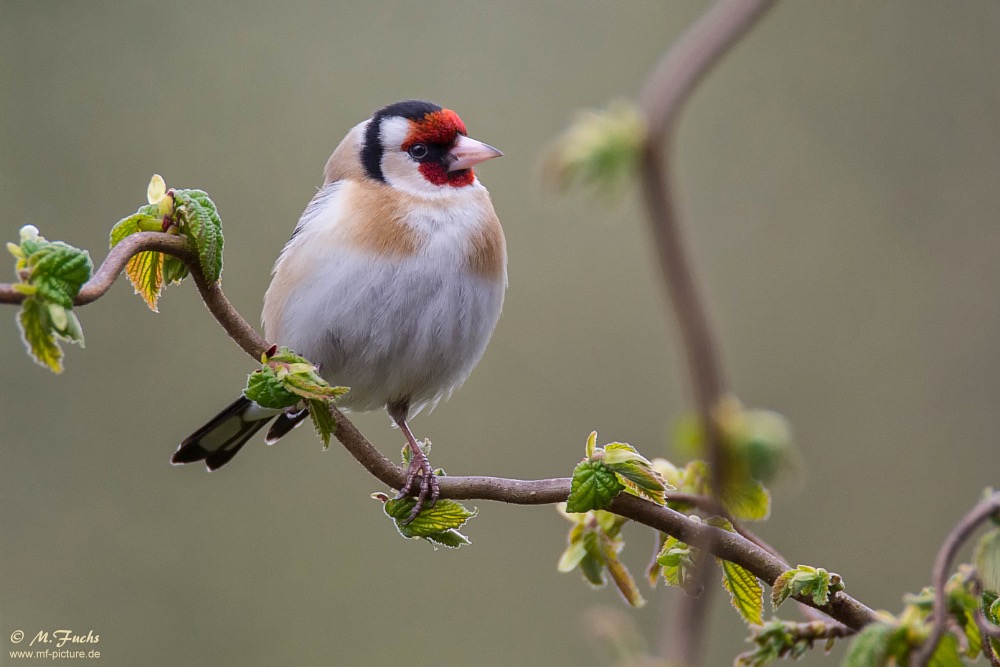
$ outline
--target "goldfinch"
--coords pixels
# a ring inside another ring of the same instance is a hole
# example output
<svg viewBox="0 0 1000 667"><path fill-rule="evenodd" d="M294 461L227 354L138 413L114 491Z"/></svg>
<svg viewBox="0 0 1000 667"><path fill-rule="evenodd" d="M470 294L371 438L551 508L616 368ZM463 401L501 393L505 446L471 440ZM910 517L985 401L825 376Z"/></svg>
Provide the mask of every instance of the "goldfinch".
<svg viewBox="0 0 1000 667"><path fill-rule="evenodd" d="M472 171L476 164L503 155L499 150L468 137L464 123L455 112L426 101L410 100L387 105L349 131L326 163L323 185L307 206L275 264L262 315L266 341L288 347L320 366L321 375L331 384L351 387L338 406L351 412L384 408L403 434L412 454L408 477L399 497L410 494L419 476L418 502L410 518L438 497L438 485L428 461L407 424L410 418L458 389L481 358L500 315L507 283L505 238L488 192ZM203 460L211 471L227 463L256 432L273 419L265 442L274 443L307 416L305 411L266 409L242 396L185 440L171 458L175 465Z"/></svg>

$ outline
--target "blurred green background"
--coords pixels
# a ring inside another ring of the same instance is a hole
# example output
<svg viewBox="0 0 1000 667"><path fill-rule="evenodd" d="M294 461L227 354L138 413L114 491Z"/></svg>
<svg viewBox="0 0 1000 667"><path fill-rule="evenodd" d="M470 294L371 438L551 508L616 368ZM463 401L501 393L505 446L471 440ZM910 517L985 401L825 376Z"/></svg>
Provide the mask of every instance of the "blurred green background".
<svg viewBox="0 0 1000 667"><path fill-rule="evenodd" d="M669 454L670 428L688 407L686 381L638 198L605 207L582 194L562 197L540 183L538 163L543 150L580 109L635 95L662 53L707 5L703 2L285 3L15 2L0 1L0 195L4 240L28 222L103 259L110 225L142 204L149 175L161 172L170 186L205 188L219 205L226 231L224 287L235 305L255 324L272 263L320 180L324 161L348 128L387 102L419 96L458 110L475 136L507 152L479 170L506 228L510 254L510 287L502 320L482 363L454 399L415 421L416 432L434 441L433 462L453 473L534 478L569 474L589 432L632 443L649 456ZM698 90L680 125L676 167L683 211L734 388L747 405L777 409L792 422L806 473L776 490L772 520L756 528L792 561L820 565L843 574L850 592L874 607L899 610L901 594L927 584L936 547L953 523L997 477L1000 314L995 287L1000 281L1000 131L1000 3L795 1L779 4ZM586 609L623 606L613 590L591 591L578 576L554 571L569 526L551 509L484 504L468 529L474 545L452 552L400 539L369 493L383 488L335 445L326 453L306 427L272 449L255 442L219 474L167 463L178 442L234 396L254 364L217 328L190 284L167 290L154 316L122 280L105 298L79 311L88 349L70 348L60 378L33 364L22 352L12 307L0 327L7 379L0 387L0 663L9 664L10 632L65 628L100 634L101 665L290 664L603 665L609 655L587 638ZM726 665L743 646L744 629L719 593L709 664ZM356 422L387 454L402 444L384 414L367 414ZM649 638L656 636L665 602L679 592L656 590L646 608L629 614ZM648 531L632 528L624 558L639 571L653 549ZM801 664L835 664L817 653Z"/></svg>

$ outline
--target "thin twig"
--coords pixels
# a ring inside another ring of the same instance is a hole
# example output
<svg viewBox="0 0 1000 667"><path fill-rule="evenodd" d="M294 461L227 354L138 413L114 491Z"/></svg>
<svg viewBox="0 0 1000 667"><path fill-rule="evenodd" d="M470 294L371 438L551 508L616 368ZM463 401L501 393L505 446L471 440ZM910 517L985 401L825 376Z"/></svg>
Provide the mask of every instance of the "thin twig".
<svg viewBox="0 0 1000 667"><path fill-rule="evenodd" d="M82 305L92 302L107 292L131 256L143 251L156 250L179 258L189 267L208 309L237 344L256 360L269 346L231 305L218 284L206 285L196 256L182 239L166 234L149 232L132 235L112 250L92 279L84 287L75 303ZM673 536L689 544L713 543L713 555L740 565L770 584L788 568L785 562L742 536L692 520L682 514L628 494L622 494L612 502L610 511ZM488 500L521 505L551 504L566 500L570 490L570 478L523 480L479 476L453 477L440 477L441 497L459 500ZM338 426L334 434L351 455L371 474L389 487L398 489L405 483L406 470L385 457L338 409L332 408ZM853 629L877 620L874 612L862 603L841 592L831 597L829 604L819 609ZM6 284L0 284L0 303L19 303L25 297Z"/></svg>
<svg viewBox="0 0 1000 667"><path fill-rule="evenodd" d="M79 306L89 304L104 295L112 286L132 256L143 251L158 251L181 259L189 268L202 298L209 310L231 338L253 358L258 359L269 347L266 343L229 302L218 283L209 284L201 271L196 251L188 244L187 240L179 236L156 232L140 232L127 237L113 248L89 281L83 285L73 304ZM11 284L0 284L0 303L19 304L26 298L24 294L15 290Z"/></svg>
<svg viewBox="0 0 1000 667"><path fill-rule="evenodd" d="M705 432L713 480L712 489L718 494L725 476L721 436L713 413L725 391L725 381L716 342L689 258L689 253L682 234L664 155L669 157L672 132L681 109L697 84L730 47L741 37L772 4L774 0L722 0L693 25L669 51L648 80L642 95L642 105L647 125L647 135L640 166L643 189L658 252L659 262L686 355L696 407ZM684 597L686 607L679 615L685 622L674 625L675 633L663 633L662 655L670 654L677 662L691 666L700 664L708 595ZM703 589L710 581L711 563L703 559L694 572L695 582ZM710 545L693 545L710 551Z"/></svg>
<svg viewBox="0 0 1000 667"><path fill-rule="evenodd" d="M958 551L979 525L1000 513L1000 492L995 492L975 505L955 526L944 541L936 557L933 572L933 585L935 593L934 605L932 614L933 626L931 634L922 647L913 664L919 667L926 667L944 633L947 616L945 587L952 564Z"/></svg>
<svg viewBox="0 0 1000 667"><path fill-rule="evenodd" d="M717 499L711 497L692 494L669 492L667 496L667 501L692 505L706 512L720 516L731 523L735 531L761 548L787 564L786 560L781 556L779 552L759 537L747 529L735 519Z"/></svg>

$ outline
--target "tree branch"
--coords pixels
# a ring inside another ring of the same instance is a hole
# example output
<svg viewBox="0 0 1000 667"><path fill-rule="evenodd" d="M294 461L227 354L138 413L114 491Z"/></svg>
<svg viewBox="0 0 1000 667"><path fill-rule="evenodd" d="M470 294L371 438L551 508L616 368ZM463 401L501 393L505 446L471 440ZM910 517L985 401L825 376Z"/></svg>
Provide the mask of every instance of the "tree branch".
<svg viewBox="0 0 1000 667"><path fill-rule="evenodd" d="M167 253L182 260L189 268L208 309L235 342L256 360L270 347L231 305L218 283L207 286L196 255L182 238L157 232L144 232L129 236L111 251L92 279L85 284L75 302L78 306L91 303L106 293L131 257L140 252L152 250ZM738 534L697 522L668 508L623 493L613 501L610 511L676 537L690 544L711 542L714 546L712 554L741 565L770 585L788 567L783 560ZM478 476L440 478L441 497L459 500L488 500L521 505L551 504L565 501L570 491L570 478L523 480ZM406 470L395 464L370 443L351 421L333 405L332 411L337 422L335 435L349 453L373 476L391 488L398 489L405 483ZM877 619L872 610L844 593L837 593L826 606L817 608L851 628L858 628ZM0 284L0 303L18 304L25 298L8 284ZM699 503L697 496L684 496L685 502Z"/></svg>
<svg viewBox="0 0 1000 667"><path fill-rule="evenodd" d="M976 529L983 523L991 518L1000 514L1000 492L995 492L975 505L955 526L944 541L936 557L933 572L933 585L935 593L934 606L932 614L933 622L932 633L921 648L914 663L919 667L926 667L944 633L947 616L947 602L945 589L951 566L958 551Z"/></svg>
<svg viewBox="0 0 1000 667"><path fill-rule="evenodd" d="M725 478L721 433L713 414L725 392L725 381L715 337L688 258L689 254L682 233L670 182L670 173L662 155L669 157L673 130L681 109L695 87L718 60L756 21L772 4L774 0L721 0L695 23L668 52L649 79L642 94L642 104L647 126L647 134L641 155L640 171L643 189L656 244L660 266L686 355L696 407L705 433L714 490L717 494ZM709 595L685 597L673 633L664 633L660 653L686 665L700 664ZM694 579L699 590L708 586L712 564L703 558L695 567ZM693 545L712 552L710 544Z"/></svg>
<svg viewBox="0 0 1000 667"><path fill-rule="evenodd" d="M209 284L202 273L196 252L183 237L159 232L140 232L127 237L113 248L89 281L85 283L74 301L74 305L81 306L93 302L108 292L132 256L144 251L158 251L181 259L189 269L206 306L230 337L254 359L258 359L270 347L235 309L230 303L223 292L219 283ZM0 284L0 303L19 304L27 298L10 284Z"/></svg>

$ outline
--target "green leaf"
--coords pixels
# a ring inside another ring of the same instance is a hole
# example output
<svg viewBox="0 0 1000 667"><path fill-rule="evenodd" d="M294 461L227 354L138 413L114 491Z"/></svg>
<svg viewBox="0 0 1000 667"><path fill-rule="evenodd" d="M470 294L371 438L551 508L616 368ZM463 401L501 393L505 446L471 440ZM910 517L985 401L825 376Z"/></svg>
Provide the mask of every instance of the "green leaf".
<svg viewBox="0 0 1000 667"><path fill-rule="evenodd" d="M632 180L637 168L641 146L645 136L646 129L642 114L630 103L620 101L611 104L607 110L582 112L551 150L546 162L546 170L550 177L562 187L578 184L586 186L604 194L617 194Z"/></svg>
<svg viewBox="0 0 1000 667"><path fill-rule="evenodd" d="M804 565L800 565L796 568L785 572L777 578L772 590L772 605L775 610L790 596L811 596L815 604L822 606L827 604L833 583L836 580L839 591L841 585L839 576L831 574L823 568L815 568Z"/></svg>
<svg viewBox="0 0 1000 667"><path fill-rule="evenodd" d="M604 575L604 570L605 564L601 552L597 532L592 530L585 533L582 541L585 551L585 555L580 562L580 566L581 572L586 580L593 586L598 588L604 586L606 582Z"/></svg>
<svg viewBox="0 0 1000 667"><path fill-rule="evenodd" d="M122 219L114 225L110 234L110 247L113 248L130 235L140 232L144 225L158 222L155 206L143 206L134 214Z"/></svg>
<svg viewBox="0 0 1000 667"><path fill-rule="evenodd" d="M662 571L665 582L671 586L686 587L690 582L691 573L694 563L693 549L687 544L672 536L668 536L661 550L656 559L657 563L663 567Z"/></svg>
<svg viewBox="0 0 1000 667"><path fill-rule="evenodd" d="M776 580L772 588L771 597L772 607L775 611L790 596L791 592L790 586L791 578L795 575L796 570L788 570L781 574Z"/></svg>
<svg viewBox="0 0 1000 667"><path fill-rule="evenodd" d="M581 539L570 543L559 559L557 566L557 571L561 573L570 572L578 566L586 554L586 547Z"/></svg>
<svg viewBox="0 0 1000 667"><path fill-rule="evenodd" d="M55 303L67 308L72 308L74 300L83 284L89 280L93 271L93 264L88 252L58 241L46 244L28 257L28 265L32 267L30 281L38 290L38 294L51 303Z"/></svg>
<svg viewBox="0 0 1000 667"><path fill-rule="evenodd" d="M247 398L266 408L281 409L291 406L299 402L300 398L297 394L290 392L285 386L283 381L277 377L275 370L267 364L249 374L244 394Z"/></svg>
<svg viewBox="0 0 1000 667"><path fill-rule="evenodd" d="M961 667L965 664L961 657L957 638L950 633L943 636L929 662L927 667Z"/></svg>
<svg viewBox="0 0 1000 667"><path fill-rule="evenodd" d="M706 461L696 459L689 462L684 468L681 479L680 491L684 493L698 495L710 495L710 479L711 477L708 465Z"/></svg>
<svg viewBox="0 0 1000 667"><path fill-rule="evenodd" d="M985 589L995 591L1000 591L1000 529L993 529L982 536L977 545L975 553L975 562L977 571Z"/></svg>
<svg viewBox="0 0 1000 667"><path fill-rule="evenodd" d="M618 557L618 553L623 545L622 541L613 539L600 532L598 536L598 546L606 568L611 576L612 580L629 605L636 608L644 606L645 602L632 575Z"/></svg>
<svg viewBox="0 0 1000 667"><path fill-rule="evenodd" d="M40 235L35 227L28 225L20 229L20 245L8 244L8 248L17 260L16 267L21 281L13 286L15 290L27 296L22 305L18 320L23 340L29 353L35 361L56 373L62 372L62 354L57 338L84 345L83 333L78 319L72 311L73 303L83 284L89 280L93 271L93 265L88 252L58 241L50 242Z"/></svg>
<svg viewBox="0 0 1000 667"><path fill-rule="evenodd" d="M844 661L844 667L881 667L888 664L892 635L898 630L895 626L883 623L873 623L866 626L857 636L851 644Z"/></svg>
<svg viewBox="0 0 1000 667"><path fill-rule="evenodd" d="M1000 625L1000 598L994 593L990 591L983 593L983 610L986 617L993 625Z"/></svg>
<svg viewBox="0 0 1000 667"><path fill-rule="evenodd" d="M153 251L145 251L132 256L126 266L126 275L133 287L136 294L141 296L151 311L158 312L157 303L162 291L165 261L163 253ZM113 228L110 235L110 247L113 248L130 235L143 231L144 227L160 225L157 208L154 204L142 207L134 214L120 220ZM180 263L175 258L169 258L175 262Z"/></svg>
<svg viewBox="0 0 1000 667"><path fill-rule="evenodd" d="M310 399L308 402L308 407L313 424L317 432L324 444L324 449L329 447L331 438L337 428L337 423L331 412L329 403L325 400Z"/></svg>
<svg viewBox="0 0 1000 667"><path fill-rule="evenodd" d="M579 513L594 509L602 509L608 506L611 502L624 488L615 473L600 461L583 461L574 469L571 485L571 491L567 500L567 511L573 513Z"/></svg>
<svg viewBox="0 0 1000 667"><path fill-rule="evenodd" d="M222 231L221 221L214 203L204 191L193 189L179 189L172 191L175 203L175 215L180 231L194 242L199 258L199 262L206 279L211 284L217 282L221 278L222 266L222 257L224 241Z"/></svg>
<svg viewBox="0 0 1000 667"><path fill-rule="evenodd" d="M738 611L745 622L752 625L761 625L763 609L763 589L758 579L746 569L732 562L718 559L723 571L723 582L730 595L732 605Z"/></svg>
<svg viewBox="0 0 1000 667"><path fill-rule="evenodd" d="M411 496L399 499L388 499L384 505L384 512L392 518L400 534L407 539L423 538L446 547L455 548L471 542L457 530L477 514L477 510L469 510L459 503L446 499L440 499L431 507L427 507L409 524L403 524L416 504L416 499Z"/></svg>
<svg viewBox="0 0 1000 667"><path fill-rule="evenodd" d="M723 503L732 516L738 519L749 520L764 520L768 518L770 512L771 500L770 494L759 481L749 478L744 478L736 482L727 484L723 498Z"/></svg>
<svg viewBox="0 0 1000 667"><path fill-rule="evenodd" d="M616 474L619 480L629 492L661 505L665 504L665 498L666 484L653 467L652 463L646 459L631 446L624 443L611 443L602 448L603 456L599 460Z"/></svg>
<svg viewBox="0 0 1000 667"><path fill-rule="evenodd" d="M607 465L612 466L622 463L632 461L638 461L651 465L634 447L626 443L614 442L604 446L601 450L603 452L601 460Z"/></svg>
<svg viewBox="0 0 1000 667"><path fill-rule="evenodd" d="M325 401L338 398L348 392L348 388L337 386L331 386L316 373L314 368L310 366L310 370L289 373L284 380L285 387L299 396L309 400Z"/></svg>
<svg viewBox="0 0 1000 667"><path fill-rule="evenodd" d="M308 403L313 423L325 446L329 446L331 436L337 427L328 404L348 391L346 387L331 387L316 371L316 367L303 357L295 354L286 347L282 347L273 355L265 360L260 368L249 375L244 395L264 407L283 410L304 400Z"/></svg>
<svg viewBox="0 0 1000 667"><path fill-rule="evenodd" d="M132 256L126 265L126 274L136 294L140 295L151 311L158 312L158 300L162 292L163 280L163 266L164 254L154 251L144 251Z"/></svg>
<svg viewBox="0 0 1000 667"><path fill-rule="evenodd" d="M163 262L163 283L178 284L184 280L189 274L189 268L179 259L172 256L165 256Z"/></svg>
<svg viewBox="0 0 1000 667"><path fill-rule="evenodd" d="M974 658L981 654L983 650L983 639L976 622L975 613L966 609L959 611L956 615L966 640L967 648L965 655L970 658Z"/></svg>
<svg viewBox="0 0 1000 667"><path fill-rule="evenodd" d="M23 341L32 357L36 362L57 374L62 372L62 351L55 338L53 331L50 314L46 305L35 297L28 297L22 303L22 307L18 317L18 321Z"/></svg>

